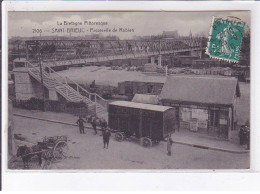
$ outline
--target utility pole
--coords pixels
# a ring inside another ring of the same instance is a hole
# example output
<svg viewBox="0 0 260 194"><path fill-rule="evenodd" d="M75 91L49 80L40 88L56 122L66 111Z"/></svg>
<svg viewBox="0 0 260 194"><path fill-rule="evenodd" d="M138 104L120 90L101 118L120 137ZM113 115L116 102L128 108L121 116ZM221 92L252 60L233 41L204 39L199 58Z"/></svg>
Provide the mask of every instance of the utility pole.
<svg viewBox="0 0 260 194"><path fill-rule="evenodd" d="M43 75L42 64L41 53L40 44L39 42L38 49L38 53L39 61L40 71L41 85L42 91L43 105L43 110L45 113L45 97L44 86Z"/></svg>

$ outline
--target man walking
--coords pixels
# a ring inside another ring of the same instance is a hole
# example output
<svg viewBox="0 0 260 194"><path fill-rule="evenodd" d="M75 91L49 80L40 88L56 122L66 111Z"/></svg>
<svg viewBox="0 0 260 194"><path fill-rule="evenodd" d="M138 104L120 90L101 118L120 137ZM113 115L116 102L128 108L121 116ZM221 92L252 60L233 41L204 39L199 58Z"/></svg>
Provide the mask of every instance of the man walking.
<svg viewBox="0 0 260 194"><path fill-rule="evenodd" d="M96 116L92 116L91 118L91 122L90 122L92 126L92 128L93 128L95 133L93 134L96 135L97 133L97 127L96 129L97 125L98 120L97 122L98 118L97 120Z"/></svg>
<svg viewBox="0 0 260 194"><path fill-rule="evenodd" d="M84 129L84 125L85 121L83 120L81 116L79 116L79 118L76 123L78 124L80 133L81 135L82 133L85 134Z"/></svg>
<svg viewBox="0 0 260 194"><path fill-rule="evenodd" d="M245 139L245 127L246 126L242 125L239 131L239 135L240 145L244 145Z"/></svg>
<svg viewBox="0 0 260 194"><path fill-rule="evenodd" d="M103 135L103 131L108 127L107 121L103 118L101 118L100 120L99 118L99 123L102 131L102 135L101 136Z"/></svg>
<svg viewBox="0 0 260 194"><path fill-rule="evenodd" d="M102 130L103 136L104 149L106 147L108 150L109 141L111 134L110 130L107 128L103 131Z"/></svg>
<svg viewBox="0 0 260 194"><path fill-rule="evenodd" d="M171 152L173 141L171 137L171 135L170 133L167 139L167 150L168 154L167 152L168 156L171 156Z"/></svg>

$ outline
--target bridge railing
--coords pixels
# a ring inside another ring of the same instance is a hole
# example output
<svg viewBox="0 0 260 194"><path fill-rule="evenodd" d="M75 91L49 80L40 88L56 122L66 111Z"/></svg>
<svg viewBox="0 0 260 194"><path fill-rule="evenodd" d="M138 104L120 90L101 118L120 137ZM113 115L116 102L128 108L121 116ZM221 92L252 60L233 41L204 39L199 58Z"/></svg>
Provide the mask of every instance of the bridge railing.
<svg viewBox="0 0 260 194"><path fill-rule="evenodd" d="M51 76L54 81L55 79L55 87L57 86L57 82L60 84L66 84L66 89L65 87L67 96L68 94L69 90L66 78L62 76L55 71L51 68L48 66L44 66L47 67L49 73L50 74L48 75L53 74L56 76Z"/></svg>
<svg viewBox="0 0 260 194"><path fill-rule="evenodd" d="M76 82L70 78L68 77L66 77L67 81L70 81L68 82L74 84L76 88L74 89L83 96L87 97L90 100L95 103L96 103L100 104L103 108L107 109L108 103L108 101L103 98L99 95L95 93L92 93L88 91L84 88L81 86Z"/></svg>
<svg viewBox="0 0 260 194"><path fill-rule="evenodd" d="M100 96L96 94L96 103L100 104L106 111L108 108L108 102L109 104L108 100L106 100Z"/></svg>
<svg viewBox="0 0 260 194"><path fill-rule="evenodd" d="M43 66L42 69L43 82L44 80L48 86L52 85L50 83L51 80L54 80L54 84L55 88L58 84L62 84L66 83L66 79L60 75L52 69L47 66ZM40 72L40 67L38 65L34 64L33 64L28 61L27 63L27 67L30 68L34 69ZM57 76L53 77L54 76L50 77L51 76L47 77L46 74L46 70L45 72L44 67L47 67L50 75L50 73L53 73ZM68 96L68 87L64 88L66 89L66 93ZM41 76L40 74L39 76ZM41 77L40 78L41 80Z"/></svg>
<svg viewBox="0 0 260 194"><path fill-rule="evenodd" d="M67 85L72 88L76 91L82 96L86 97L93 102L96 103L100 104L105 109L107 109L108 101L103 98L97 94L96 93L92 93L88 91L84 88L81 86L76 82L70 78L66 76L64 76L64 77L59 74L50 67L49 66L45 66L48 68L49 72L55 74L55 79L62 83ZM69 85L69 84L73 84L74 86L74 87ZM67 91L67 86L66 89Z"/></svg>

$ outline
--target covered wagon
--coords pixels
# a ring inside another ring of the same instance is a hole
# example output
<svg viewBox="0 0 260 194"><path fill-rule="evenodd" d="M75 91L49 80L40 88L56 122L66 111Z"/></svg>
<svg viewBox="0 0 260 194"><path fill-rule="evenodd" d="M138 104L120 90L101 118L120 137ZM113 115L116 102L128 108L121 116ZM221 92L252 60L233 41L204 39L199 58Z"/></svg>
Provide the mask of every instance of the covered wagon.
<svg viewBox="0 0 260 194"><path fill-rule="evenodd" d="M122 141L126 138L133 137L140 139L141 144L146 147L152 146L152 144L157 143L165 139L167 136L175 131L176 122L175 112L175 108L167 106L155 105L124 101L116 101L109 104L108 115L108 119L109 127L115 131L115 136L117 141Z"/></svg>

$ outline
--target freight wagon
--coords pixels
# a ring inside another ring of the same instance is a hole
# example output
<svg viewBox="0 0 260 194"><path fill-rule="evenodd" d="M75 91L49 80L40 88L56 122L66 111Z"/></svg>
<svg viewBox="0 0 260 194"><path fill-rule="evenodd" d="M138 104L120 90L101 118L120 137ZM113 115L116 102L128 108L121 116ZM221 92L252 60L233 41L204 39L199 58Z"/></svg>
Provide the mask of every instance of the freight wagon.
<svg viewBox="0 0 260 194"><path fill-rule="evenodd" d="M108 121L109 127L115 131L115 137L117 141L122 141L126 138L133 137L140 139L140 143L145 147L149 147L156 143L158 143L168 137L168 135L174 132L176 127L176 123L175 108L167 106L154 105L124 101L116 101L109 104L108 113Z"/></svg>

